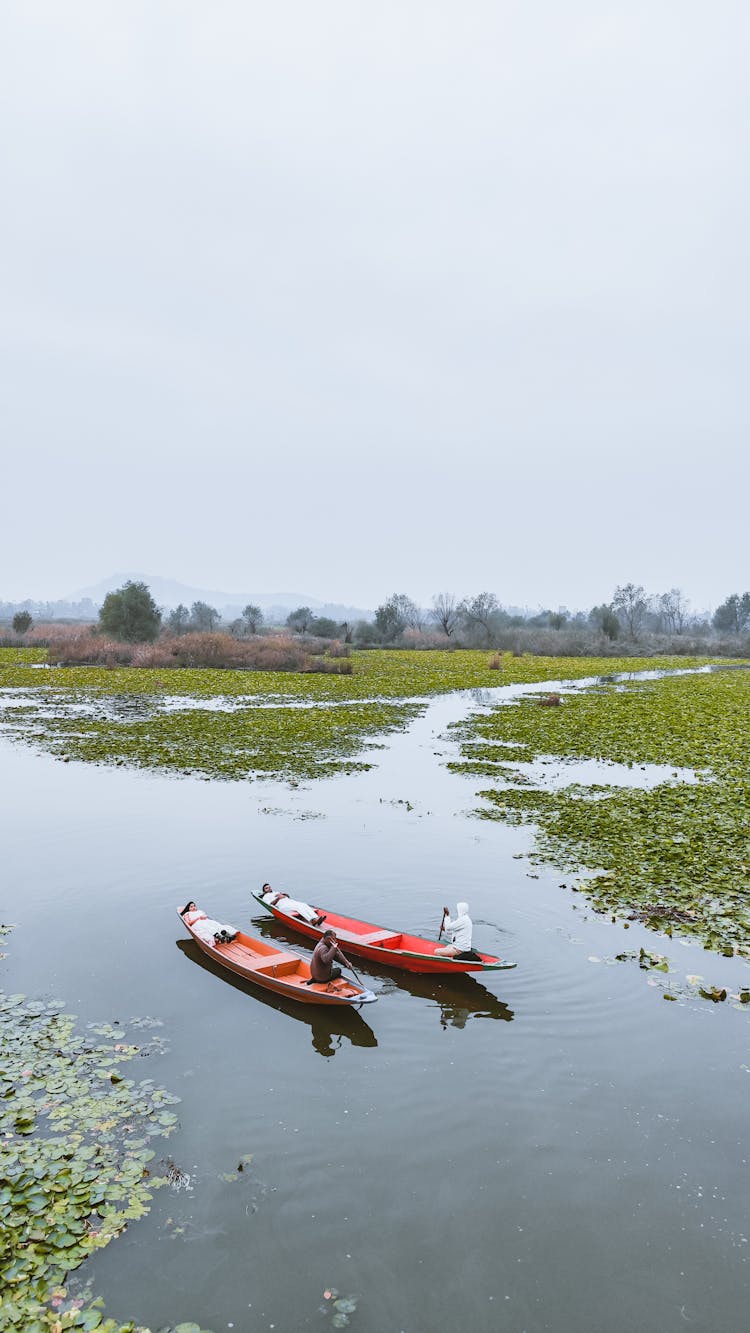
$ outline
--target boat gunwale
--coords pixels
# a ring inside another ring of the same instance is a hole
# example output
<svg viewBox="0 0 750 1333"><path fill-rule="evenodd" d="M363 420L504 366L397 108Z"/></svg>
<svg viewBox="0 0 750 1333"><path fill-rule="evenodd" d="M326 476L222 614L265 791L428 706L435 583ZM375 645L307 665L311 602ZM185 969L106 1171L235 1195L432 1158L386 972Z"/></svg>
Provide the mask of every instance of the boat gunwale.
<svg viewBox="0 0 750 1333"><path fill-rule="evenodd" d="M344 979L349 995L340 991L319 990L318 987L328 983L287 982L284 976L274 976L263 967L272 968L279 961L287 963L292 959L296 961L295 975L311 975L309 961L302 955L288 948L281 950L269 948L267 941L249 935L241 931L237 932L236 942L246 952L260 959L257 966L238 961L226 951L227 945L213 945L200 937L184 919L181 910L177 910L183 925L200 950L229 971L276 994L305 1004L357 1008L375 998L371 991L355 982ZM252 947L256 943L262 947L257 955Z"/></svg>
<svg viewBox="0 0 750 1333"><path fill-rule="evenodd" d="M386 928L337 913L326 913L325 922L319 926L315 926L299 917L284 913L278 906L265 903L257 892L252 891L252 896L262 908L277 920L309 938L320 939L327 927L348 932L340 938L341 947L373 961L405 970L434 975L458 975L463 973L513 969L517 964L507 962L496 956L480 953L477 961L456 958L427 951L388 947L366 942L366 935L382 931ZM429 946L434 942L404 932L392 931L385 933ZM362 932L350 931L344 926L337 927L335 921L328 926L331 917L365 927ZM420 961L421 967L411 966L411 960ZM363 936L362 944L355 938L358 933Z"/></svg>

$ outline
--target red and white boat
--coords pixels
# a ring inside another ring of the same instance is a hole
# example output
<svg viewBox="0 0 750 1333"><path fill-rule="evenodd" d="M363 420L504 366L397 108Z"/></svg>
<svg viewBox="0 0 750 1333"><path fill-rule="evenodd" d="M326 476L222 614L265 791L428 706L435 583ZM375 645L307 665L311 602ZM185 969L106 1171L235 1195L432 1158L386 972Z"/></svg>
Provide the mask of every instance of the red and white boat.
<svg viewBox="0 0 750 1333"><path fill-rule="evenodd" d="M373 924L322 909L324 920L316 926L291 912L284 911L284 899L277 905L268 904L255 892L252 896L281 923L313 940L319 940L326 929L334 929L343 952L355 954L386 966L417 973L452 974L509 969L517 965L492 955L478 953L475 959L465 959L435 954L442 942L382 928Z"/></svg>
<svg viewBox="0 0 750 1333"><path fill-rule="evenodd" d="M346 1006L355 1007L375 1001L377 997L372 991L355 982L342 977L327 983L312 983L309 961L293 951L281 949L274 943L239 932L231 942L218 944L210 943L203 939L191 928L178 911L184 926L203 953L232 972L274 993L307 1004Z"/></svg>

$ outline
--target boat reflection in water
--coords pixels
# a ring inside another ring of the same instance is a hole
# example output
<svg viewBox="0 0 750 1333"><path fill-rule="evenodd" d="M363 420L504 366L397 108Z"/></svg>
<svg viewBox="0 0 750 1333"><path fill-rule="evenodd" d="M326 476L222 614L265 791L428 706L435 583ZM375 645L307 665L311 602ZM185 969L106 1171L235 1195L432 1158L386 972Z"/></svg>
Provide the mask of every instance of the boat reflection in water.
<svg viewBox="0 0 750 1333"><path fill-rule="evenodd" d="M358 1047L376 1047L378 1043L374 1032L357 1009L341 1006L326 1008L310 1005L302 1005L262 990L236 974L228 971L202 952L192 939L180 939L175 942L179 950L187 958L231 986L264 1005L304 1023L311 1029L312 1045L317 1053L325 1057L332 1057L346 1040Z"/></svg>
<svg viewBox="0 0 750 1333"><path fill-rule="evenodd" d="M415 996L432 1002L439 1011L442 1029L452 1027L462 1029L470 1019L486 1018L511 1022L515 1012L499 999L480 982L467 974L457 975L449 978L403 973L396 978L389 974L378 993L383 996L396 990L405 990ZM381 970L374 967L368 971L373 975Z"/></svg>
<svg viewBox="0 0 750 1333"><path fill-rule="evenodd" d="M365 959L356 958L356 972L381 981L377 994L384 997L397 991L405 991L418 998L431 1001L439 1011L441 1026L445 1029L452 1027L462 1029L471 1018L486 1018L510 1022L514 1019L514 1011L492 993L486 986L469 974L421 974L394 970ZM253 929L257 934L290 944L300 952L306 943L273 917L253 920Z"/></svg>

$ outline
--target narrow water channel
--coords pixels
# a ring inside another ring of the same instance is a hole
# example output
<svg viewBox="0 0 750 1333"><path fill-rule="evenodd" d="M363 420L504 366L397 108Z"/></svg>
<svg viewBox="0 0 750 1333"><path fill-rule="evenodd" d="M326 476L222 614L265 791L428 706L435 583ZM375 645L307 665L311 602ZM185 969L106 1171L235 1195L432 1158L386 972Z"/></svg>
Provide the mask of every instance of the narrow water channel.
<svg viewBox="0 0 750 1333"><path fill-rule="evenodd" d="M143 1073L181 1095L180 1127L164 1147L190 1185L156 1192L150 1214L93 1259L86 1269L111 1314L157 1327L193 1318L206 1328L289 1333L332 1326L322 1293L333 1286L356 1307L348 1316L353 1333L422 1333L463 1328L514 1333L610 1333L739 1330L747 1323L750 1056L746 1012L693 1000L668 1005L635 962L613 963L618 952L657 946L683 971L722 981L728 960L593 916L555 873L529 864L530 833L472 817L480 781L452 774L444 764L457 753L446 727L489 699L457 694L432 700L407 732L390 737L366 773L306 784L203 782L53 760L2 740L4 920L17 921L1 971L4 989L62 998L83 1022L141 1016L161 1021L166 1053L143 1060ZM270 1000L207 967L181 931L174 909L191 897L217 915L248 928L253 913L249 891L265 879L318 903L421 934L437 930L443 904L469 899L479 946L515 958L517 970L449 984L361 967L380 998L361 1015L313 1015ZM241 1175L233 1169L250 1152L253 1161Z"/></svg>

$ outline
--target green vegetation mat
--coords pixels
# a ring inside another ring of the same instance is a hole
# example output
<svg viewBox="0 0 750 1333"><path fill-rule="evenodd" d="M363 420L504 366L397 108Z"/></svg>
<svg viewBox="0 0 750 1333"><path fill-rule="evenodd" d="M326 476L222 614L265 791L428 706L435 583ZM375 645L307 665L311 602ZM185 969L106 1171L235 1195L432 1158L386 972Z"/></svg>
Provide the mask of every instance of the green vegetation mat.
<svg viewBox="0 0 750 1333"><path fill-rule="evenodd" d="M635 915L659 929L678 929L698 937L707 948L750 956L750 772L748 768L748 737L750 733L750 670L733 670L592 689L563 697L559 707L540 707L538 698L476 716L456 728L462 742L463 761L450 766L464 772L495 776L511 785L488 788L480 793L490 804L481 817L537 825L536 859L553 863L565 872L596 871L581 883L597 910ZM655 764L696 770L698 782L669 781L650 790L572 783L560 791L540 790L512 769L513 760L525 763L541 756L612 761L634 766Z"/></svg>
<svg viewBox="0 0 750 1333"><path fill-rule="evenodd" d="M122 764L213 778L240 779L258 775L308 779L369 768L370 764L356 757L364 748L375 743L372 738L406 726L419 709L419 705L382 703L305 707L242 707L230 711L191 709L141 716L128 716L126 704L114 715L83 716L64 710L59 714L41 700L24 707L12 709L3 726L8 734L29 743L36 743L60 758Z"/></svg>
<svg viewBox="0 0 750 1333"><path fill-rule="evenodd" d="M123 667L55 667L42 671L17 657L35 650L0 648L0 689L10 687L120 694L171 696L188 695L199 699L244 696L271 696L293 700L332 701L402 698L433 695L459 689L484 688L513 683L528 683L674 668L694 668L714 659L679 657L588 657L552 658L474 650L436 651L396 650L353 651L353 675L347 676L307 673L178 668L174 669ZM37 651L31 661L43 662L45 655ZM491 660L500 664L490 668Z"/></svg>
<svg viewBox="0 0 750 1333"><path fill-rule="evenodd" d="M24 704L0 712L0 727L14 738L36 744L62 758L131 765L208 777L241 779L254 775L312 778L369 767L359 756L379 738L407 725L423 706L413 700L454 690L582 677L699 664L694 658L539 658L475 651L379 651L354 653L352 676L226 670L71 667L37 668L25 656L34 650L0 649L0 688L23 692ZM171 698L205 706L169 711L165 701Z"/></svg>
<svg viewBox="0 0 750 1333"><path fill-rule="evenodd" d="M24 665L46 662L48 656L46 648L34 647L0 647L0 666Z"/></svg>
<svg viewBox="0 0 750 1333"><path fill-rule="evenodd" d="M167 1182L167 1176L149 1176L155 1138L169 1136L178 1120L169 1106L179 1100L147 1080L135 1081L123 1077L122 1066L143 1050L140 1028L150 1020L132 1020L129 1025L89 1025L81 1034L60 1001L42 1002L0 992L0 1040L3 1054L0 1097L0 1328L18 1333L61 1333L67 1329L97 1330L101 1333L134 1333L136 1324L121 1325L103 1314L102 1304L83 1283L74 1295L68 1277L94 1251L106 1245L132 1221L147 1212L152 1189ZM197 1324L177 1326L198 1333Z"/></svg>

